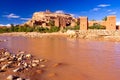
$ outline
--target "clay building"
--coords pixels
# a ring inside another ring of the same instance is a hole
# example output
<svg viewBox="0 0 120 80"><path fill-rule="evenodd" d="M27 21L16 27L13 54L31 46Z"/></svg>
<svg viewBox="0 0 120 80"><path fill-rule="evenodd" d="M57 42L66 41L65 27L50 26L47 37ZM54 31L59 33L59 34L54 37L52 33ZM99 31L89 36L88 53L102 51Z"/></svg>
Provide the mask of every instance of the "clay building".
<svg viewBox="0 0 120 80"><path fill-rule="evenodd" d="M74 18L70 15L69 14L57 13L53 13L47 10L48 11L42 12L35 12L33 15L32 19L25 23L26 24L30 25L31 26L39 26L46 27L50 27L51 25L64 28L64 27L69 26L75 26L76 25L75 22Z"/></svg>
<svg viewBox="0 0 120 80"><path fill-rule="evenodd" d="M32 19L25 23L26 24L30 25L31 26L39 26L46 27L50 28L50 26L56 26L61 28L70 27L68 26L74 27L79 24L77 24L79 21L80 29L81 30L88 30L88 27L92 26L96 23L106 27L106 30L115 30L117 29L116 24L116 16L112 15L111 16L107 16L107 20L103 21L88 21L88 17L84 16L86 17L83 16L78 18L75 18L69 14L61 13L53 13L48 10L44 11L46 12L35 12L33 15Z"/></svg>

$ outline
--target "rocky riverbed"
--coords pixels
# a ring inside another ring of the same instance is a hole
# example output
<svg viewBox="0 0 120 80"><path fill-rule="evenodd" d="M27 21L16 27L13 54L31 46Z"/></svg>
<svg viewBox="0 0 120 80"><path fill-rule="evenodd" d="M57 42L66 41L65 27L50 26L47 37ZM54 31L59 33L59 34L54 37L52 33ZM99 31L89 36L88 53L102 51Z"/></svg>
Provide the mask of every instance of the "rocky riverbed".
<svg viewBox="0 0 120 80"><path fill-rule="evenodd" d="M7 49L0 49L0 80L41 80L45 72L47 72L47 66L49 66L45 64L49 61L46 59L37 59L31 54L27 54L26 52L22 51L18 51L18 53L14 54L10 53ZM52 73L48 74L49 75L45 77L52 77L56 75L55 73ZM55 67L61 64L59 63L57 63L53 65Z"/></svg>

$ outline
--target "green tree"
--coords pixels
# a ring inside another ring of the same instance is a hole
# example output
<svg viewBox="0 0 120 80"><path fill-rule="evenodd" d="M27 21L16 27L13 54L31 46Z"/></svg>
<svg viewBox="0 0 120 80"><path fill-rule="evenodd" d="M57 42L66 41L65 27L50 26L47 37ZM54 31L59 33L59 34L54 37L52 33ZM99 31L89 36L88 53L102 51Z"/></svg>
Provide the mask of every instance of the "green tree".
<svg viewBox="0 0 120 80"><path fill-rule="evenodd" d="M97 21L94 19L90 20L93 21Z"/></svg>
<svg viewBox="0 0 120 80"><path fill-rule="evenodd" d="M106 27L101 25L97 23L94 23L93 26L89 26L88 29L105 29Z"/></svg>
<svg viewBox="0 0 120 80"><path fill-rule="evenodd" d="M55 26L51 26L51 29L50 27L49 32L57 32L61 29L60 28Z"/></svg>
<svg viewBox="0 0 120 80"><path fill-rule="evenodd" d="M14 24L11 24L10 31L10 32L14 32Z"/></svg>
<svg viewBox="0 0 120 80"><path fill-rule="evenodd" d="M106 21L107 21L107 16L106 16L101 20Z"/></svg>

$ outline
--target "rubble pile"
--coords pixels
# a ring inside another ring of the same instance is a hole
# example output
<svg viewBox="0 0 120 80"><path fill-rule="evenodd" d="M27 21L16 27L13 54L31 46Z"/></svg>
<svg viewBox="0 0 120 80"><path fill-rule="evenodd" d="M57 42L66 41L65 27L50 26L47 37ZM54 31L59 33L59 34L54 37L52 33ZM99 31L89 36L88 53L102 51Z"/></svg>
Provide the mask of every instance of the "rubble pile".
<svg viewBox="0 0 120 80"><path fill-rule="evenodd" d="M44 62L48 61L45 59L36 59L30 54L25 54L25 52L21 51L20 50L18 54L12 54L5 49L0 49L0 72L4 72L3 73L8 71L11 70L12 70L13 73L21 72L27 70L29 70L36 67L40 67L38 68L41 69L40 71L38 72L42 71L42 67L43 68L47 66L43 64L45 63ZM25 79L18 76L16 76L11 74L5 79L10 80L31 80L29 79Z"/></svg>

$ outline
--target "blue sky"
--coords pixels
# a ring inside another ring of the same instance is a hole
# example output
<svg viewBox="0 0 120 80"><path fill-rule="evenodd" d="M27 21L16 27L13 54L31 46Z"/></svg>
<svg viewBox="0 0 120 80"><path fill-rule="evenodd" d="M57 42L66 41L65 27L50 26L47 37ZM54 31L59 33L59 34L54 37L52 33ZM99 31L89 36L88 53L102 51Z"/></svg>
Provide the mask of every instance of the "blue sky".
<svg viewBox="0 0 120 80"><path fill-rule="evenodd" d="M15 24L21 24L25 22L31 18L34 12L45 11L47 9L53 12L58 12L69 13L76 17L81 16L88 16L89 20L95 19L96 20L100 20L104 17L108 15L116 15L117 17L117 24L120 23L120 3L119 5L120 1L118 0L0 0L0 25L7 25L12 23Z"/></svg>

